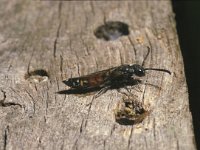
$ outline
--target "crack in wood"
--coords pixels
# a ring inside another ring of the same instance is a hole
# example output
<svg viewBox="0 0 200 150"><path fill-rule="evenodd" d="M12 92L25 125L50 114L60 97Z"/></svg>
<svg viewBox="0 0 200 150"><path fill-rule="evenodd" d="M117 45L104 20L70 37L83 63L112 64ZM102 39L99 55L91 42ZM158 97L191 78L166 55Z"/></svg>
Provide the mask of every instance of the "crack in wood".
<svg viewBox="0 0 200 150"><path fill-rule="evenodd" d="M80 76L81 76L80 72L80 68L79 64L77 64L78 74Z"/></svg>
<svg viewBox="0 0 200 150"><path fill-rule="evenodd" d="M122 54L120 49L118 49L119 53L120 58L119 56L120 60L121 66L123 63L123 59Z"/></svg>
<svg viewBox="0 0 200 150"><path fill-rule="evenodd" d="M36 106L35 101L33 97L30 93L31 92L29 92L26 90L25 90L28 95L32 100L33 104L33 112L35 115Z"/></svg>
<svg viewBox="0 0 200 150"><path fill-rule="evenodd" d="M18 106L22 107L22 105L14 102L5 102L6 98L6 92L2 90L1 91L3 94L3 98L4 99L0 100L0 106L5 107L14 106Z"/></svg>
<svg viewBox="0 0 200 150"><path fill-rule="evenodd" d="M176 142L176 150L179 150L180 148L179 144L179 140L178 140L176 132L174 130L174 135Z"/></svg>
<svg viewBox="0 0 200 150"><path fill-rule="evenodd" d="M76 63L78 74L80 77L81 75L80 74L80 70L79 61L80 63L79 57L76 51L75 50L75 55L78 63Z"/></svg>
<svg viewBox="0 0 200 150"><path fill-rule="evenodd" d="M106 137L103 141L103 146L104 150L106 149L106 145L108 138L112 136L116 128L116 124L113 124L111 130L110 131L110 135Z"/></svg>
<svg viewBox="0 0 200 150"><path fill-rule="evenodd" d="M57 46L57 44L60 32L61 24L61 22L60 22L57 30L56 37L54 41L53 55L55 59L56 56Z"/></svg>
<svg viewBox="0 0 200 150"><path fill-rule="evenodd" d="M104 150L106 149L106 140L103 141L103 146Z"/></svg>
<svg viewBox="0 0 200 150"><path fill-rule="evenodd" d="M60 57L60 67L61 77L63 81L63 58L61 54Z"/></svg>
<svg viewBox="0 0 200 150"><path fill-rule="evenodd" d="M80 135L83 131L83 126L84 118L81 123L80 130Z"/></svg>
<svg viewBox="0 0 200 150"><path fill-rule="evenodd" d="M95 16L95 11L93 1L90 1L90 5L92 14Z"/></svg>
<svg viewBox="0 0 200 150"><path fill-rule="evenodd" d="M113 125L110 132L110 136L112 136L116 128L116 125L114 123Z"/></svg>
<svg viewBox="0 0 200 150"><path fill-rule="evenodd" d="M6 150L7 149L8 139L8 135L9 127L8 125L4 131L4 141L3 150Z"/></svg>
<svg viewBox="0 0 200 150"><path fill-rule="evenodd" d="M45 124L47 121L47 116L46 118L47 114L48 106L48 101L47 101L50 97L49 98L49 94L48 90L49 92L49 87L47 83L46 85L46 89L47 91L46 92L42 92L42 101L44 102L43 105L44 103L44 108L45 114L44 118ZM46 93L46 97L45 99L45 95Z"/></svg>
<svg viewBox="0 0 200 150"><path fill-rule="evenodd" d="M84 127L86 128L88 121L89 115L91 110L92 104L95 98L93 97L91 102L88 104L87 103L87 107L89 104L88 113L87 114L85 123Z"/></svg>
<svg viewBox="0 0 200 150"><path fill-rule="evenodd" d="M79 134L72 147L72 149L79 149L77 147L78 145L77 144L83 131L83 125L85 120L83 119L80 126L79 133Z"/></svg>
<svg viewBox="0 0 200 150"><path fill-rule="evenodd" d="M153 52L152 45L149 37L146 31L145 33L146 39L148 40L149 46L148 47L151 51L149 61L150 59L150 64L153 64L151 63L153 56L152 58ZM144 67L145 63L145 61L143 65ZM150 67L150 66L149 65L149 67Z"/></svg>
<svg viewBox="0 0 200 150"><path fill-rule="evenodd" d="M130 145L133 132L133 126L131 126L131 132L128 138L128 149L130 149Z"/></svg>
<svg viewBox="0 0 200 150"><path fill-rule="evenodd" d="M153 133L154 141L156 141L156 123L154 122L156 122L154 117L153 120Z"/></svg>
<svg viewBox="0 0 200 150"><path fill-rule="evenodd" d="M96 57L93 59L95 60L96 70L100 69L99 68L99 67Z"/></svg>
<svg viewBox="0 0 200 150"><path fill-rule="evenodd" d="M147 150L148 148L148 146L146 136L144 136L144 143L146 144L144 144Z"/></svg>
<svg viewBox="0 0 200 150"><path fill-rule="evenodd" d="M136 57L137 59L137 52L135 47L133 41L132 41L130 36L128 36L128 39L133 48L135 55L135 59L134 59L137 64L138 59L137 61Z"/></svg>
<svg viewBox="0 0 200 150"><path fill-rule="evenodd" d="M56 77L55 77L57 88L58 92L60 89L59 82L60 80Z"/></svg>
<svg viewBox="0 0 200 150"><path fill-rule="evenodd" d="M31 54L31 57L28 63L27 70L27 75L31 76L30 75L30 66L33 56L35 50L34 48Z"/></svg>
<svg viewBox="0 0 200 150"><path fill-rule="evenodd" d="M88 44L86 44L82 36L82 33L81 36L80 35L82 43L86 49L86 56L90 55L89 48L88 49Z"/></svg>
<svg viewBox="0 0 200 150"><path fill-rule="evenodd" d="M59 23L56 34L56 39L55 37L54 44L53 53L54 59L56 57L57 45L58 39L60 35L61 21L62 23L61 16L62 7L62 3L60 0L58 7L58 13Z"/></svg>
<svg viewBox="0 0 200 150"><path fill-rule="evenodd" d="M142 95L142 102L144 105L144 98L146 91L146 84L143 84L145 85ZM146 83L146 81L144 82ZM146 78L146 80L147 80L147 79Z"/></svg>

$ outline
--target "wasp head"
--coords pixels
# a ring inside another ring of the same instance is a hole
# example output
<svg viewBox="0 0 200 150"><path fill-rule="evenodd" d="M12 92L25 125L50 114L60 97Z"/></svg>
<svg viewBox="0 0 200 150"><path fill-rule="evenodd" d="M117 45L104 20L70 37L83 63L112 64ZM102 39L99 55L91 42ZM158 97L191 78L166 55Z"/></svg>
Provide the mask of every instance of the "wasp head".
<svg viewBox="0 0 200 150"><path fill-rule="evenodd" d="M134 74L139 77L145 76L145 70L142 66L136 64L129 66L131 67Z"/></svg>
<svg viewBox="0 0 200 150"><path fill-rule="evenodd" d="M130 65L129 73L130 72L132 72L132 74L138 76L138 77L142 77L145 76L145 71L147 70L151 70L165 72L169 74L171 74L171 72L169 70L156 68L145 68L137 64L133 64L135 65Z"/></svg>

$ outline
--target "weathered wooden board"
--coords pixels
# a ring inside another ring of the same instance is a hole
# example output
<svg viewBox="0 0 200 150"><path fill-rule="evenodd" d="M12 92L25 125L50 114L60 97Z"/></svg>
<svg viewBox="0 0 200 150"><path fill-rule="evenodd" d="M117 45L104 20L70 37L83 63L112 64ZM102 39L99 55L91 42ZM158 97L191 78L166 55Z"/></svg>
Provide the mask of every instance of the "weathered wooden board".
<svg viewBox="0 0 200 150"><path fill-rule="evenodd" d="M0 149L89 149L87 150L116 149L120 150L127 149L152 149L161 150L184 149L188 150L195 149L195 146L191 116L189 109L187 87L185 79L183 63L175 26L174 15L172 10L170 1L109 1L53 1L1 0L0 5L0 93L1 104L0 109ZM147 52L147 45L152 49L150 55L145 62L145 67L152 67L169 69L173 75L154 71L149 71L144 80L156 86L140 85L141 92L132 88L131 92L136 94L139 100L152 111L142 123L131 126L120 125L115 122L114 112L119 102L125 95L115 90L110 90L96 99L92 99L94 95L82 96L57 94L58 91L68 89L62 82L62 80L83 75L123 64L127 64L136 63L141 64ZM130 32L129 36L123 36L113 41L106 41L98 39L94 36L94 30L106 21L120 21L128 24ZM49 78L39 83L31 82L25 78L27 72L42 69L48 72Z"/></svg>

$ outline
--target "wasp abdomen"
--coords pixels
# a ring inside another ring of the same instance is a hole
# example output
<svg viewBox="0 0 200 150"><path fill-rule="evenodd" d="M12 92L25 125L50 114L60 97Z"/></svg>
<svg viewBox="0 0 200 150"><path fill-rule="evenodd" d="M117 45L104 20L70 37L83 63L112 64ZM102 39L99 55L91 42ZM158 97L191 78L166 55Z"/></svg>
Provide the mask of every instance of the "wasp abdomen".
<svg viewBox="0 0 200 150"><path fill-rule="evenodd" d="M65 84L72 88L89 88L98 87L102 85L102 83L103 85L105 81L105 77L101 75L97 75L93 76L84 77L80 78L82 77L78 78L71 78L62 82L66 83Z"/></svg>
<svg viewBox="0 0 200 150"><path fill-rule="evenodd" d="M67 80L64 80L63 83L64 83L70 87L75 88L81 87L80 86L80 80L77 78L71 78Z"/></svg>

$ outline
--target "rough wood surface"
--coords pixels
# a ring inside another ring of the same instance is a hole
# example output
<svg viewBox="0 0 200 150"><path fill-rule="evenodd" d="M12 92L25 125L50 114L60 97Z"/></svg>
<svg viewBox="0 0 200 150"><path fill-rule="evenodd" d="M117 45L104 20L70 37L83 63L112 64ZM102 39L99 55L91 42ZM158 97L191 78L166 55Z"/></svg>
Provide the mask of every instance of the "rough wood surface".
<svg viewBox="0 0 200 150"><path fill-rule="evenodd" d="M0 5L0 93L1 106L0 107L0 149L85 149L92 150L111 149L126 150L124 149L149 150L166 150L181 149L190 150L195 149L195 146L191 116L189 109L187 88L184 74L183 63L178 41L173 14L170 1L130 1L118 2L96 1L74 2L67 1L1 0ZM115 122L114 113L118 103L125 95L115 90L110 90L94 100L92 95L84 96L55 94L60 90L69 89L61 81L68 78L83 75L123 64L127 64L136 63L141 64L147 51L147 46L151 47L151 53L145 62L145 67L152 67L169 69L172 73L172 75L160 72L149 71L144 80L161 88L145 85L140 85L141 92L132 88L131 92L136 94L141 101L151 110L151 113L146 117L142 123L131 126L120 125ZM122 21L129 25L130 32L129 36L123 36L113 41L106 41L97 39L94 35L94 30L106 21ZM48 72L49 78L43 82L37 83L32 83L25 79L25 74L38 69L43 69Z"/></svg>

